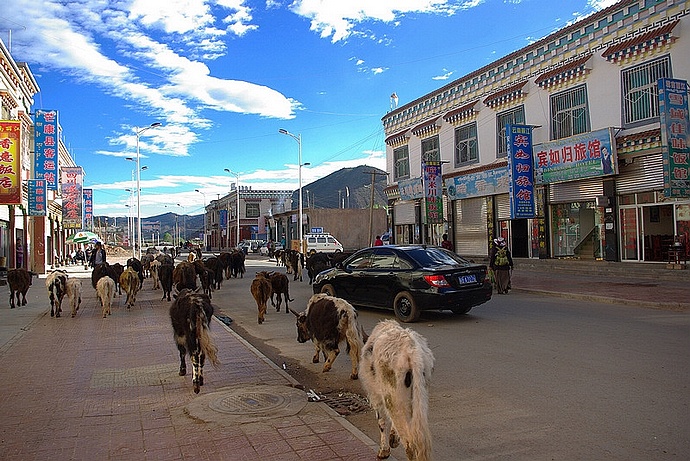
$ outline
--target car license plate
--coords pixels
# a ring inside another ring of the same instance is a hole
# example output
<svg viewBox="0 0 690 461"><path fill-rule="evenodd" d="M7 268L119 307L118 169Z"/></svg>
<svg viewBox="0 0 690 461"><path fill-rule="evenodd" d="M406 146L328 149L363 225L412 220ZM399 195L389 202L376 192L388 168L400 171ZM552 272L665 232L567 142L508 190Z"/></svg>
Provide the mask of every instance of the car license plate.
<svg viewBox="0 0 690 461"><path fill-rule="evenodd" d="M476 275L472 274L469 275L460 276L459 275L458 280L460 284L466 284L475 283L477 282Z"/></svg>

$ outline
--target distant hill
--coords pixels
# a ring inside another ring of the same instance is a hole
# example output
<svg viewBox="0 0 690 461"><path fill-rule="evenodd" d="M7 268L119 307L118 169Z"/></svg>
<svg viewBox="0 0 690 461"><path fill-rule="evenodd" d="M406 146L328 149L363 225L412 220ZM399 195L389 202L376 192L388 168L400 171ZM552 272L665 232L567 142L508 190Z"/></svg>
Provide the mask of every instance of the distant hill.
<svg viewBox="0 0 690 461"><path fill-rule="evenodd" d="M374 180L374 206L387 206L387 199L383 191L387 185L386 174L383 170L364 165L351 168L344 168L332 173L325 177L303 186L303 208L370 208L372 172L376 173ZM293 192L292 203L293 210L298 208L298 202L299 190Z"/></svg>
<svg viewBox="0 0 690 461"><path fill-rule="evenodd" d="M382 207L387 205L387 199L384 193L384 189L387 185L386 174L383 170L364 165L351 168L344 168L309 184L303 184L303 208L370 208L372 172L374 172L374 207ZM174 236L176 219L180 234L188 239L200 237L203 232L204 222L204 215L179 215L170 212L141 219L143 224L160 221L160 239L166 232ZM102 229L107 228L107 234L123 236L127 232L127 216L114 217L94 216L94 227ZM299 190L295 190L292 197L292 208L297 210ZM148 240L151 235L145 231L142 235ZM97 230L97 232L105 233L105 231ZM108 242L113 239L108 237Z"/></svg>

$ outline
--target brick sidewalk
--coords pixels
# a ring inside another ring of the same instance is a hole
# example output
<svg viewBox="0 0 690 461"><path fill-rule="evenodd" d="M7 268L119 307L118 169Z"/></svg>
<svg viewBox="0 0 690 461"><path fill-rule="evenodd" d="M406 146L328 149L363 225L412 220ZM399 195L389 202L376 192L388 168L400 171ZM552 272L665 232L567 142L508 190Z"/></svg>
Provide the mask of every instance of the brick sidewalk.
<svg viewBox="0 0 690 461"><path fill-rule="evenodd" d="M41 292L44 312L21 334L13 338L0 353L2 394L0 404L3 417L0 423L0 449L2 460L181 460L185 459L228 460L329 460L376 459L376 444L323 403L308 403L304 392L294 388L296 382L215 318L211 326L222 363L218 370L207 364L205 368L205 383L198 396L192 392L190 360L187 377L178 376L179 361L168 316L168 303L158 303L159 294L144 288L132 311L125 310L121 297L116 298L112 315L104 320L89 280L85 279L82 306L76 318L70 318L69 313L58 319L46 315L44 279L34 280L34 293Z"/></svg>

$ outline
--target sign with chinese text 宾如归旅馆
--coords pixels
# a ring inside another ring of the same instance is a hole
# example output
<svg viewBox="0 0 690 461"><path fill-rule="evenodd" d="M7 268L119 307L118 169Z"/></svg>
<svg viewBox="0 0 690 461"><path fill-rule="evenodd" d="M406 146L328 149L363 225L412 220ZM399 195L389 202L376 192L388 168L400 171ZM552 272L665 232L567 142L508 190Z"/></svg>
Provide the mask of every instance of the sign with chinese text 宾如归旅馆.
<svg viewBox="0 0 690 461"><path fill-rule="evenodd" d="M46 185L48 190L58 190L58 185L57 177L58 171L58 112L54 110L37 110L34 117L34 179L46 179Z"/></svg>
<svg viewBox="0 0 690 461"><path fill-rule="evenodd" d="M508 152L508 168L510 173L509 192L511 219L533 218L535 214L533 163L532 134L532 127L524 125L507 125L506 131Z"/></svg>
<svg viewBox="0 0 690 461"><path fill-rule="evenodd" d="M658 80L660 124L661 132L664 182L664 196L677 198L690 197L690 150L688 144L690 140L690 123L688 97L688 81L664 78Z"/></svg>
<svg viewBox="0 0 690 461"><path fill-rule="evenodd" d="M617 156L612 128L605 128L600 130L585 133L540 144L534 145L534 176L536 184L544 184L582 179L593 177L612 175L618 173Z"/></svg>
<svg viewBox="0 0 690 461"><path fill-rule="evenodd" d="M0 204L19 205L22 203L22 190L20 170L21 122L12 120L0 120Z"/></svg>
<svg viewBox="0 0 690 461"><path fill-rule="evenodd" d="M81 229L83 225L83 171L81 167L62 167L61 172L62 213L63 217L63 227L71 229Z"/></svg>
<svg viewBox="0 0 690 461"><path fill-rule="evenodd" d="M426 217L426 224L439 224L443 223L443 207L442 188L443 184L441 172L441 162L433 161L428 161L422 163Z"/></svg>

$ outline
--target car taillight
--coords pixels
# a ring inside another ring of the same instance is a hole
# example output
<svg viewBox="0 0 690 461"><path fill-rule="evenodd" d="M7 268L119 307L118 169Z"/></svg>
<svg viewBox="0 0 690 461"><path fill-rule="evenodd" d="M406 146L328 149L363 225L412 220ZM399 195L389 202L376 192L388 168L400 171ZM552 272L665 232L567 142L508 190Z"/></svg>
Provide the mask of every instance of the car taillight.
<svg viewBox="0 0 690 461"><path fill-rule="evenodd" d="M446 287L450 286L450 285L447 281L443 275L425 275L424 278L428 284L434 287Z"/></svg>

